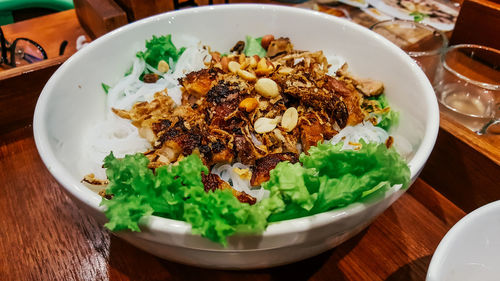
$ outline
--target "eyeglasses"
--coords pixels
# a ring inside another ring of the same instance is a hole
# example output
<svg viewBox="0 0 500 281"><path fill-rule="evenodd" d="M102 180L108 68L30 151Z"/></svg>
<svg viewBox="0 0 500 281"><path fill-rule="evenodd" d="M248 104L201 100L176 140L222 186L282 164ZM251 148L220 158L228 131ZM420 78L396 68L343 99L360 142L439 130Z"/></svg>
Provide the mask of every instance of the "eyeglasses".
<svg viewBox="0 0 500 281"><path fill-rule="evenodd" d="M2 30L0 27L0 43L1 53L0 64L4 63L13 67L25 65L41 61L47 59L47 55L44 49L37 43L30 39L21 37L16 39L10 44L5 38Z"/></svg>

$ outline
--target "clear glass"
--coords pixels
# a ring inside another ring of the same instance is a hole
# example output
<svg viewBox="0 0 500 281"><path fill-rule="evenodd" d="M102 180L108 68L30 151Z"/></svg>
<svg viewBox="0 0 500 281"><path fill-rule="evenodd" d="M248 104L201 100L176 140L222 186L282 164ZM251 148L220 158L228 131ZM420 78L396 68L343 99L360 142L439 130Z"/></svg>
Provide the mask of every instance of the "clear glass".
<svg viewBox="0 0 500 281"><path fill-rule="evenodd" d="M379 22L369 28L385 37L405 51L409 56L413 58L422 69L430 81L434 81L435 72L439 64L441 54L447 46L448 42L447 38L444 33L431 26L408 20L390 20Z"/></svg>
<svg viewBox="0 0 500 281"><path fill-rule="evenodd" d="M438 99L442 106L442 110L444 110L465 126L479 134L490 133L500 134L499 126L500 110L500 51L492 48L476 45L464 45L450 46L443 54L437 72L434 82L434 86Z"/></svg>

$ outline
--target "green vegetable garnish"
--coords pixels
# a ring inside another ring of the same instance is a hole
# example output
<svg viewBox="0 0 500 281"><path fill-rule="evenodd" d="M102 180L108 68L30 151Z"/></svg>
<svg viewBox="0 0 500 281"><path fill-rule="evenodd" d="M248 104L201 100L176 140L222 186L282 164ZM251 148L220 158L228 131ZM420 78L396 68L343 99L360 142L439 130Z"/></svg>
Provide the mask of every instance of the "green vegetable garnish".
<svg viewBox="0 0 500 281"><path fill-rule="evenodd" d="M133 66L134 65L130 66L130 68L125 72L124 77L125 77L131 74L133 70Z"/></svg>
<svg viewBox="0 0 500 281"><path fill-rule="evenodd" d="M154 173L147 166L149 161L143 154L128 155L121 159L115 158L112 153L105 158L104 165L109 182L106 194L112 195L112 200L103 199L101 204L107 206L106 215L110 221L105 226L114 231L126 229L140 232L139 223L141 218L153 215L189 222L192 226L193 233L199 234L223 245L227 245L227 238L236 232L245 233L260 233L266 228L269 222L291 219L310 215L345 206L372 194L381 192L395 184L402 184L406 189L410 175L409 169L405 162L394 149L387 149L384 144L363 144L359 151L340 150L342 145L319 144L309 150L309 155L301 154L299 163L293 164L286 162L279 163L270 173L271 179L262 186L270 191L270 196L253 205L239 202L228 189L205 192L201 179L201 173L209 172L196 154L183 159L176 165L163 166L156 169Z"/></svg>
<svg viewBox="0 0 500 281"><path fill-rule="evenodd" d="M101 83L101 85L105 93L108 94L109 90L112 87L104 83ZM131 74L133 70L133 66L131 66L126 72L124 75L125 76L127 76Z"/></svg>
<svg viewBox="0 0 500 281"><path fill-rule="evenodd" d="M201 172L209 172L198 156L194 155L185 158L176 165L169 165L158 168L154 174L147 166L149 161L143 154L128 155L121 159L116 159L112 153L105 158L104 165L110 183L105 193L113 195L111 200L103 199L101 204L107 206L106 215L110 221L104 226L114 231L128 229L135 231L140 231L139 224L140 218L153 215L189 222L192 226L192 231L221 244L226 245L226 238L238 230L248 232L262 232L267 225L268 208L254 208L250 205L239 202L233 195L231 191L225 190L217 190L213 192L205 192L201 179Z"/></svg>
<svg viewBox="0 0 500 281"><path fill-rule="evenodd" d="M340 143L334 146L326 143L310 148L309 155L301 154L300 161L303 166L297 164L293 165L287 162L279 163L271 173L271 179L262 185L267 189L271 189L271 196L278 191L285 195L290 191L294 191L293 196L282 196L287 207L284 211L271 216L269 221L274 221L316 214L336 208L345 206L357 201L364 197L379 191L383 191L395 184L403 184L403 188L407 187L410 177L410 172L406 163L393 148L387 149L384 144L362 143L362 148L356 151L352 150L340 150L344 144ZM314 201L312 209L308 201ZM303 183L307 183L307 188L303 188Z"/></svg>
<svg viewBox="0 0 500 281"><path fill-rule="evenodd" d="M380 127L387 131L388 131L393 127L397 126L399 122L399 112L393 111L395 110L390 109L389 104L389 103L385 94L381 94L380 96L366 98L369 100L375 101L376 102L376 106L380 109L387 109L382 113L378 114L378 115L381 119L379 123L376 126Z"/></svg>
<svg viewBox="0 0 500 281"><path fill-rule="evenodd" d="M408 15L413 16L413 18L415 22L419 22L423 20L427 17L429 17L429 15L427 14L416 11L413 12Z"/></svg>
<svg viewBox="0 0 500 281"><path fill-rule="evenodd" d="M109 89L112 87L104 83L101 83L101 85L105 93L108 94L109 90Z"/></svg>
<svg viewBox="0 0 500 281"><path fill-rule="evenodd" d="M262 37L257 38L253 38L250 36L246 36L245 45L244 51L243 51L246 56L250 56L257 55L262 58L263 57L265 57L267 52L266 51L261 45L261 43Z"/></svg>
<svg viewBox="0 0 500 281"><path fill-rule="evenodd" d="M152 39L146 42L146 51L140 51L135 55L138 57L144 59L146 63L155 68L158 68L158 64L162 59L168 63L170 58L174 62L176 62L180 56L181 56L185 49L184 47L177 49L173 43L171 39L171 34L163 36L157 37L153 35Z"/></svg>

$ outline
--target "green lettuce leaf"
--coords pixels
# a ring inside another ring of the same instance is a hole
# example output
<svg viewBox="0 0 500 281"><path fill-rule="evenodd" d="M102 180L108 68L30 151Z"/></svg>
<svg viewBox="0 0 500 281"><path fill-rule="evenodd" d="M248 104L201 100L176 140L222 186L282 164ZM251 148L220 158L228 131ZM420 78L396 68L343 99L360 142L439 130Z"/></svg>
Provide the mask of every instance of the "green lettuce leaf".
<svg viewBox="0 0 500 281"><path fill-rule="evenodd" d="M256 38L254 38L250 36L246 36L245 45L244 51L243 52L246 56L250 56L257 55L262 58L266 56L267 52L261 45L261 43L262 37Z"/></svg>
<svg viewBox="0 0 500 281"><path fill-rule="evenodd" d="M358 150L341 150L342 142L334 146L324 143L310 149L309 155L303 154L299 157L305 168L317 169L320 183L318 198L314 207L311 213L318 213L338 207L345 206L361 199L363 195L367 195L379 190L384 190L389 187L396 184L402 184L405 189L410 181L410 171L404 159L396 152L394 148L387 149L385 144L367 143L361 142L362 148ZM383 181L385 185L380 185Z"/></svg>
<svg viewBox="0 0 500 281"><path fill-rule="evenodd" d="M313 189L312 185L307 185L308 181L315 176L314 170L305 169L298 163L292 164L288 162L280 162L274 169L270 171L270 180L263 184L263 188L270 190L272 196L276 196L282 200L287 205L292 203L307 211L313 207L317 194L311 193L309 188Z"/></svg>
<svg viewBox="0 0 500 281"><path fill-rule="evenodd" d="M399 122L399 112L397 112L392 110L382 115L382 119L377 125L377 126L382 128L387 131L391 128L397 126Z"/></svg>
<svg viewBox="0 0 500 281"><path fill-rule="evenodd" d="M311 215L345 206L357 201L366 196L386 190L395 184L402 184L405 189L410 181L410 172L406 163L394 149L387 149L384 144L377 144L373 143L367 144L362 142L362 148L356 151L352 150L341 150L343 143L332 146L331 144L321 143L316 147L310 147L309 155L303 154L299 157L302 165L285 162L279 163L271 173L271 179L262 186L271 191L271 197L276 196L284 202L285 208L278 210L270 216L269 221L278 221Z"/></svg>
<svg viewBox="0 0 500 281"><path fill-rule="evenodd" d="M313 168L317 170L320 176L326 175L330 178L339 178L347 174L352 174L362 180L360 184L370 185L370 189L383 181L388 181L391 185L396 184L403 184L406 188L409 181L410 175L410 171L406 162L393 147L387 148L384 143L366 143L361 139L362 148L358 150L341 150L342 142L334 146L326 143L321 143L309 150L309 155L303 154L299 157L305 168Z"/></svg>
<svg viewBox="0 0 500 281"><path fill-rule="evenodd" d="M267 225L267 218L276 204L274 200L270 199L257 208L238 201L231 191L225 190L217 190L213 192L205 192L201 179L202 172L208 174L208 170L197 155L192 155L185 158L176 165L168 165L157 168L154 174L148 167L149 160L143 154L128 155L121 159L115 158L112 153L105 158L104 165L108 177L109 183L106 193L113 196L111 200L103 199L101 204L107 207L105 213L109 220L106 227L113 231L127 229L140 232L139 222L142 217L153 215L189 222L192 226L193 233L199 234L223 245L227 244L227 237L238 231L245 232L262 232Z"/></svg>
<svg viewBox="0 0 500 281"><path fill-rule="evenodd" d="M399 122L399 112L397 112L391 109L385 112L380 115L381 119L377 126L382 128L387 131L388 131L393 127L397 126ZM370 98L371 99L375 100L380 108L383 109L389 108L389 103L385 94L383 94L376 97Z"/></svg>
<svg viewBox="0 0 500 281"><path fill-rule="evenodd" d="M106 215L110 220L105 226L111 230L118 230L129 229L133 231L140 231L138 224L141 217L152 215L153 211L147 200L147 194L142 195L152 183L153 177L151 170L147 169L148 159L140 154L126 156L122 159L118 159L111 153L104 159L104 166L109 182L110 182L106 190L107 194L113 195L113 200L108 200L103 198L101 204L107 207Z"/></svg>
<svg viewBox="0 0 500 281"><path fill-rule="evenodd" d="M405 189L409 182L410 172L406 163L393 148L387 149L384 144L362 143L361 150L341 150L342 145L320 144L316 147L311 147L308 155L304 154L300 156L300 163L281 162L270 173L270 180L262 185L270 192L270 196L253 205L239 202L230 190L220 190L205 192L201 179L202 173L209 173L197 155L188 156L175 165L162 166L153 171L148 168L149 161L143 154L128 155L121 159L116 159L112 153L105 158L104 164L109 182L106 193L113 196L111 200L103 199L101 203L107 207L105 213L109 220L106 226L111 230L129 229L135 231L140 231L139 223L141 218L153 215L185 221L191 224L193 232L223 245L227 245L227 237L237 233L261 233L272 222L302 217L345 206L372 194L381 192L395 184L403 184Z"/></svg>
<svg viewBox="0 0 500 281"><path fill-rule="evenodd" d="M153 214L153 210L143 196L116 196L111 200L103 199L102 205L108 206L107 207L106 215L110 221L104 226L113 231L116 231L128 229L133 231L140 232L141 231L138 225L139 220L143 217L149 216Z"/></svg>

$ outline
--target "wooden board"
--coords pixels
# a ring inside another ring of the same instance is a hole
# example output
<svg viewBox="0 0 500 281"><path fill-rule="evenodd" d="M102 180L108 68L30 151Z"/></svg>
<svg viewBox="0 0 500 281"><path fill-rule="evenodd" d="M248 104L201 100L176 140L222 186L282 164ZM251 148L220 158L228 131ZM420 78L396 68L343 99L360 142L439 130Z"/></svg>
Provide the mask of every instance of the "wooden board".
<svg viewBox="0 0 500 281"><path fill-rule="evenodd" d="M90 37L94 39L104 34L128 23L127 19L127 15L124 10L122 10L118 4L112 0L74 0L75 9L80 23Z"/></svg>
<svg viewBox="0 0 500 281"><path fill-rule="evenodd" d="M457 123L450 119L445 115L441 115L441 127L435 147L428 161L421 174L422 178L437 190L443 194L451 201L465 211L469 212L483 205L500 199L500 166L498 160L498 150L500 146L490 148L490 152L485 150L494 143L500 143L500 136L487 135L483 136L479 136ZM480 154L478 149L485 152Z"/></svg>
<svg viewBox="0 0 500 281"><path fill-rule="evenodd" d="M45 84L58 67L69 57L67 56L62 56L56 58L47 60L34 64L14 68L4 71L0 71L0 132L4 133L30 124L32 120L36 102Z"/></svg>
<svg viewBox="0 0 500 281"><path fill-rule="evenodd" d="M461 44L477 44L500 49L500 1L476 0L465 0L462 4L461 10L459 15L453 32L450 41L450 45Z"/></svg>
<svg viewBox="0 0 500 281"><path fill-rule="evenodd" d="M174 9L173 1L157 0L144 1L142 0L115 0L116 2L127 14L128 21L130 22L147 17L158 14L164 12L169 11Z"/></svg>

